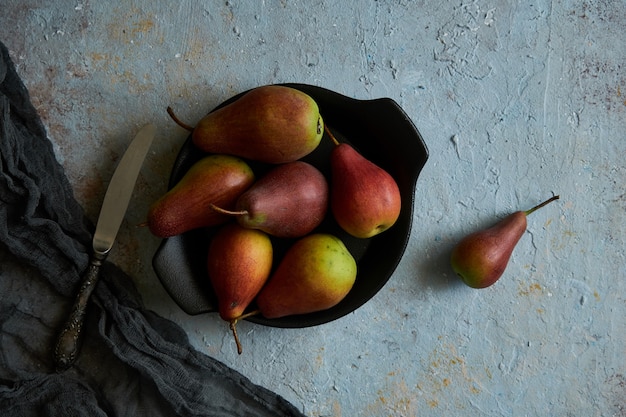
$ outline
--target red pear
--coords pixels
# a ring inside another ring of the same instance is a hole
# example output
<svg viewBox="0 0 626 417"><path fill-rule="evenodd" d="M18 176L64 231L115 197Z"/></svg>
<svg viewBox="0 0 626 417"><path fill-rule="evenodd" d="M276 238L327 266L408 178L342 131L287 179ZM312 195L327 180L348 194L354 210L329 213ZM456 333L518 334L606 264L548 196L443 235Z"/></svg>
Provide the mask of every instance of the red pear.
<svg viewBox="0 0 626 417"><path fill-rule="evenodd" d="M261 230L273 236L288 238L301 237L309 233L323 221L327 211L329 195L328 184L323 174L311 164L301 161L296 161L276 166L269 171L239 197L233 211L224 210L214 205L214 209L220 212L234 216L242 226Z"/></svg>
<svg viewBox="0 0 626 417"><path fill-rule="evenodd" d="M216 212L210 208L210 204L215 204L223 207L232 208L240 195L251 186L255 179L253 172L249 166L242 159L226 155L210 155L195 163L175 186L150 206L148 214L147 223L150 230L154 235L162 238L174 236L196 228L213 226L227 222L229 217Z"/></svg>
<svg viewBox="0 0 626 417"><path fill-rule="evenodd" d="M488 229L472 233L461 240L454 248L451 255L451 264L454 270L468 286L475 288L484 288L492 285L500 278L505 270L514 249L527 227L527 216L536 210L559 198L559 196L555 196L526 211L518 211L509 215Z"/></svg>
<svg viewBox="0 0 626 417"><path fill-rule="evenodd" d="M235 222L222 226L212 240L208 249L207 268L209 278L218 301L218 309L220 317L224 320L229 322L234 335L239 353L241 353L241 346L238 339L235 324L241 319L244 312L259 292L269 277L273 261L273 248L269 236L262 231L244 228Z"/></svg>
<svg viewBox="0 0 626 417"><path fill-rule="evenodd" d="M368 238L383 232L392 226L400 216L401 202L401 196L399 188L393 177L386 171L366 158L348 144L344 143L339 144L331 135L336 144L331 153L331 209L337 223L348 233L358 238Z"/></svg>

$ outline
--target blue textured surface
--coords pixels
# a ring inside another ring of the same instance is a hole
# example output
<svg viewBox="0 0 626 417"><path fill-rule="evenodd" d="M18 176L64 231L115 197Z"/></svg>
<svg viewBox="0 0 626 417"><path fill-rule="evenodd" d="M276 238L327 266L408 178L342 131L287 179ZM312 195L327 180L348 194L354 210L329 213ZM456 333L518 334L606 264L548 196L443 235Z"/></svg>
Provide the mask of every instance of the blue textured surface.
<svg viewBox="0 0 626 417"><path fill-rule="evenodd" d="M145 122L155 122L160 130L139 179L137 191L111 257L134 277L148 307L183 325L197 349L221 360L257 382L281 394L311 416L436 416L445 415L529 416L542 415L626 416L626 167L626 92L625 1L510 2L339 1L183 2L137 0L131 3L3 0L0 38L7 45L42 117L81 202L95 220L108 180L131 134ZM319 85L359 99L390 97L397 101L417 125L429 146L430 159L418 183L414 227L408 249L394 276L377 296L353 314L327 325L299 330L272 329L244 322L238 326L245 353L239 357L227 327L216 315L186 316L165 293L149 264L159 242L141 224L149 204L164 192L171 165L186 134L169 119L164 109L170 104L182 119L193 122L227 97L260 84L298 82ZM562 199L533 214L502 280L485 291L463 287L448 265L449 250L460 237L515 210L528 208L554 194Z"/></svg>

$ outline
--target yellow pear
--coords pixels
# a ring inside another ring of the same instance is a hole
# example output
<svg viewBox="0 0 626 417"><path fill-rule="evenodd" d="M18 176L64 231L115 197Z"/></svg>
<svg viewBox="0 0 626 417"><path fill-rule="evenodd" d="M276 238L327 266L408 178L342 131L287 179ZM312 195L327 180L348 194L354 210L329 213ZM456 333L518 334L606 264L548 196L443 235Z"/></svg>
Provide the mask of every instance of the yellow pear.
<svg viewBox="0 0 626 417"><path fill-rule="evenodd" d="M341 240L334 235L323 233L316 233L304 237L297 241L290 247L267 283L258 295L256 300L260 313L267 318L275 318L297 314L304 314L324 310L335 306L347 295L354 285L357 273L357 265L355 260Z"/></svg>

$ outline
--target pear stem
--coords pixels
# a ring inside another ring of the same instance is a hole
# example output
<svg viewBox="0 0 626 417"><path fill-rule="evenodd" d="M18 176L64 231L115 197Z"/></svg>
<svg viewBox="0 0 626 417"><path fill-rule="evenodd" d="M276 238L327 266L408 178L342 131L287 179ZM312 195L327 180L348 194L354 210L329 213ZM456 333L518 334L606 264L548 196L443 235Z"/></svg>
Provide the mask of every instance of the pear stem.
<svg viewBox="0 0 626 417"><path fill-rule="evenodd" d="M209 204L210 208L219 213L232 216L237 216L249 214L247 210L235 211L224 209L213 204Z"/></svg>
<svg viewBox="0 0 626 417"><path fill-rule="evenodd" d="M324 128L326 133L328 134L331 139L334 143L334 144L338 146L340 143L335 137L331 131L330 130L327 124L325 124Z"/></svg>
<svg viewBox="0 0 626 417"><path fill-rule="evenodd" d="M184 129L185 129L191 132L195 129L191 126L181 121L175 114L173 110L169 105L167 108L167 112L174 122Z"/></svg>
<svg viewBox="0 0 626 417"><path fill-rule="evenodd" d="M236 328L236 324L238 321L238 319L234 319L230 321L230 325L229 326L233 334L237 348L237 351L239 355L241 355L243 351L241 343L238 336Z"/></svg>
<svg viewBox="0 0 626 417"><path fill-rule="evenodd" d="M241 315L242 316L237 317L236 320L242 320L256 315L260 314L260 310L257 309Z"/></svg>
<svg viewBox="0 0 626 417"><path fill-rule="evenodd" d="M555 200L559 199L559 195L556 195L547 200L524 212L526 216L530 215L532 213L538 209L539 209L550 203Z"/></svg>
<svg viewBox="0 0 626 417"><path fill-rule="evenodd" d="M238 355L241 355L243 351L241 343L237 332L236 325L239 320L242 320L260 313L260 310L253 310L253 311L243 314L240 316L231 320L229 326L233 334L237 348Z"/></svg>

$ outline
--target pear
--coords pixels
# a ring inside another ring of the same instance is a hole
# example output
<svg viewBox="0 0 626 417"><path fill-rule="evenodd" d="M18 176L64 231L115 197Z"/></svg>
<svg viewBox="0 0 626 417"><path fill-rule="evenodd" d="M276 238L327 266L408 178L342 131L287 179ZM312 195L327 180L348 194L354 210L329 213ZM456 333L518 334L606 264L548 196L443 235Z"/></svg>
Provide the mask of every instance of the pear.
<svg viewBox="0 0 626 417"><path fill-rule="evenodd" d="M273 248L269 236L262 231L244 228L235 222L231 222L221 227L211 241L208 251L207 264L207 270L209 278L218 301L218 309L220 317L229 323L234 336L239 354L243 351L236 331L236 324L243 316L246 309L256 296L270 276L273 260Z"/></svg>
<svg viewBox="0 0 626 417"><path fill-rule="evenodd" d="M235 211L228 211L214 205L212 207L219 212L235 216L240 224L245 227L261 230L275 237L292 238L301 237L313 231L324 219L328 206L329 187L325 177L317 168L310 164L302 161L297 161L278 165L271 169L236 200Z"/></svg>
<svg viewBox="0 0 626 417"><path fill-rule="evenodd" d="M464 283L473 288L484 288L492 285L500 278L505 270L514 249L527 227L527 216L536 210L559 198L559 196L555 196L528 210L514 212L487 229L475 232L462 239L454 248L451 255L451 264L454 271L460 276Z"/></svg>
<svg viewBox="0 0 626 417"><path fill-rule="evenodd" d="M230 218L211 209L210 204L216 204L223 207L232 208L240 195L252 185L255 179L254 173L248 164L240 158L227 155L209 155L196 162L176 185L150 206L147 218L147 224L150 230L155 236L164 238L174 236L193 229L218 225L227 222Z"/></svg>
<svg viewBox="0 0 626 417"><path fill-rule="evenodd" d="M347 143L339 143L327 129L336 146L331 150L331 191L330 204L333 215L340 227L353 236L359 238L369 238L379 234L390 228L397 220L400 214L401 206L401 197L398 185L392 176L386 171L366 158Z"/></svg>
<svg viewBox="0 0 626 417"><path fill-rule="evenodd" d="M287 251L267 283L256 298L256 303L260 312L264 317L272 319L290 315L310 313L327 309L337 305L349 292L353 286L357 275L357 265L355 260L341 240L336 236L324 233L314 233L297 240Z"/></svg>
<svg viewBox="0 0 626 417"><path fill-rule="evenodd" d="M192 141L200 149L207 152L229 154L257 161L276 164L294 161L307 155L317 148L324 131L324 123L317 104L314 99L305 93L290 87L273 85L254 88L233 102L210 113L199 121L193 129L177 120L169 108L170 114L178 124L192 131Z"/></svg>

